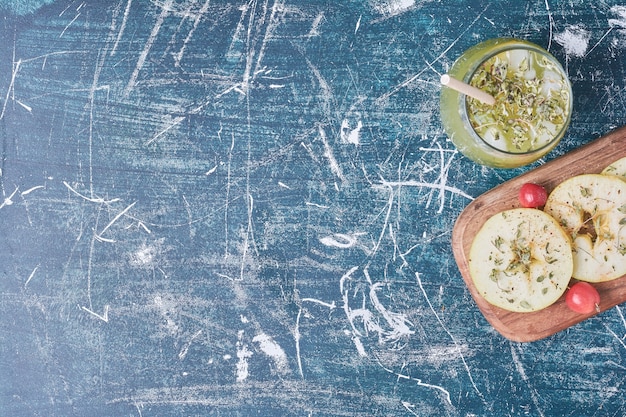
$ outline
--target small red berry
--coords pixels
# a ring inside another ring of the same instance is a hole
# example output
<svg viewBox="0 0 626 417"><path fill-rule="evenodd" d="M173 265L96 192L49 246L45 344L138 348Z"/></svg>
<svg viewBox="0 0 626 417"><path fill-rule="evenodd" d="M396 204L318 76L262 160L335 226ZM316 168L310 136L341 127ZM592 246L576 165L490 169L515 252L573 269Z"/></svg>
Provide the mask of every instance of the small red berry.
<svg viewBox="0 0 626 417"><path fill-rule="evenodd" d="M544 187L540 185L533 183L526 183L519 189L519 200L522 207L529 208L538 208L544 206L547 200L548 195Z"/></svg>
<svg viewBox="0 0 626 417"><path fill-rule="evenodd" d="M599 312L600 295L594 286L586 282L577 282L576 284L572 285L566 294L566 304L571 310L581 314L590 314L594 312Z"/></svg>

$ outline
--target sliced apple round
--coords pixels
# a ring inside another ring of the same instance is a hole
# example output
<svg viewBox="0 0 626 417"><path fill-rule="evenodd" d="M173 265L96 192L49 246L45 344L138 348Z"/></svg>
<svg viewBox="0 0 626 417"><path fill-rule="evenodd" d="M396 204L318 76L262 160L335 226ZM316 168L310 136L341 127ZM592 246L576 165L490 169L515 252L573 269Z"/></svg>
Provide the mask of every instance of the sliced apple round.
<svg viewBox="0 0 626 417"><path fill-rule="evenodd" d="M573 277L583 281L594 282L608 281L626 275L626 182L615 176L599 174L584 174L569 178L557 186L549 195L544 211L554 217L572 238L573 259L574 263Z"/></svg>
<svg viewBox="0 0 626 417"><path fill-rule="evenodd" d="M517 208L503 211L494 215L487 220L476 235L471 246L468 259L470 275L477 290L489 303L507 310L517 312L531 312L543 309L554 303L564 293L570 280L573 268L572 249L569 238L563 229L552 217L540 210L528 208Z"/></svg>
<svg viewBox="0 0 626 417"><path fill-rule="evenodd" d="M615 161L606 167L601 173L605 175L611 175L616 176L622 179L622 180L626 180L626 157L624 157Z"/></svg>

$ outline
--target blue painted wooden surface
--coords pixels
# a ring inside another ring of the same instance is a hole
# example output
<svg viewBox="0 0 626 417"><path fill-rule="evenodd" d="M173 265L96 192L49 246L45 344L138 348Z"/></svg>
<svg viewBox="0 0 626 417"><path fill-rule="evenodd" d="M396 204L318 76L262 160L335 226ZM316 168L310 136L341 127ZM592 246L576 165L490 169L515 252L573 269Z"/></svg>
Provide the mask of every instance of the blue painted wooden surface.
<svg viewBox="0 0 626 417"><path fill-rule="evenodd" d="M0 23L0 169L0 408L10 416L616 416L625 415L626 349L624 307L618 307L544 340L523 345L506 340L489 326L469 295L453 259L449 241L455 219L471 199L532 167L500 171L477 166L456 152L442 130L438 114L439 76L466 47L495 36L513 36L533 41L549 49L568 69L575 95L575 113L568 133L557 149L536 166L626 123L626 3L573 1L402 0L334 1L254 0L72 1L62 0L21 18L6 12Z"/></svg>

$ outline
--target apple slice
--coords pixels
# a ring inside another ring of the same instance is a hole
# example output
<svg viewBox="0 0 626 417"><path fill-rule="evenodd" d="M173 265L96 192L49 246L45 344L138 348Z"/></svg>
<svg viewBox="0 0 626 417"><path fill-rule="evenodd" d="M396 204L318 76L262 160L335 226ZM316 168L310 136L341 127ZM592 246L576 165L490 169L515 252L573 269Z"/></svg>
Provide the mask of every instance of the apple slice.
<svg viewBox="0 0 626 417"><path fill-rule="evenodd" d="M608 281L626 274L626 182L616 176L599 174L584 174L569 178L558 185L549 195L544 211L554 217L572 238L572 243L574 266L573 277L583 281L594 282Z"/></svg>
<svg viewBox="0 0 626 417"><path fill-rule="evenodd" d="M601 173L605 175L611 175L616 176L622 179L622 180L626 180L626 157L624 157L615 161L606 167Z"/></svg>
<svg viewBox="0 0 626 417"><path fill-rule="evenodd" d="M470 275L478 291L489 303L510 311L519 312L531 312L540 310L552 304L564 293L570 280L573 268L572 249L569 238L561 226L549 215L540 210L529 208L516 208L497 213L488 219L476 235L471 246L468 260Z"/></svg>

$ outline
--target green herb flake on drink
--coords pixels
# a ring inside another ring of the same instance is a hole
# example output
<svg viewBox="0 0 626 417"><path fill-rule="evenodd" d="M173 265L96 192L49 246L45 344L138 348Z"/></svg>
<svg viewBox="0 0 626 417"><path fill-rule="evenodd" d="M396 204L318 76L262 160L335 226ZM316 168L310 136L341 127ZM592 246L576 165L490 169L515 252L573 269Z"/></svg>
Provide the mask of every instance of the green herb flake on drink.
<svg viewBox="0 0 626 417"><path fill-rule="evenodd" d="M526 153L546 146L557 136L568 122L571 104L569 83L563 71L547 56L528 49L512 49L497 54L482 63L477 69L470 80L470 84L492 95L496 101L494 105L488 105L470 97L466 98L467 116L471 125L479 136L490 145L497 149L512 153Z"/></svg>

